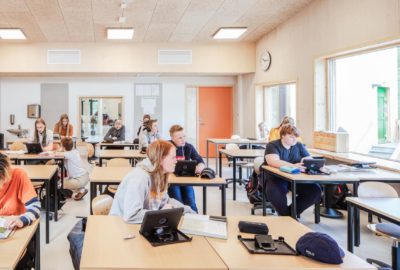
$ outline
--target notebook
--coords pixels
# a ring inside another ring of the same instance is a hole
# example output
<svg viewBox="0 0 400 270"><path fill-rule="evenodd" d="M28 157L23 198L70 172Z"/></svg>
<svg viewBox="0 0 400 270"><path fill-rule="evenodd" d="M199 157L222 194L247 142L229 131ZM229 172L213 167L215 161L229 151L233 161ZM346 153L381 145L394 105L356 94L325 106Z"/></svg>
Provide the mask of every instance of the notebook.
<svg viewBox="0 0 400 270"><path fill-rule="evenodd" d="M188 214L184 214L183 221L180 230L185 233L193 235L198 235L210 237L217 238L227 239L227 221L226 217L215 217L206 215Z"/></svg>
<svg viewBox="0 0 400 270"><path fill-rule="evenodd" d="M6 220L2 218L0 218L0 239L4 239L8 238L12 231L13 230L7 229L5 228L5 224Z"/></svg>

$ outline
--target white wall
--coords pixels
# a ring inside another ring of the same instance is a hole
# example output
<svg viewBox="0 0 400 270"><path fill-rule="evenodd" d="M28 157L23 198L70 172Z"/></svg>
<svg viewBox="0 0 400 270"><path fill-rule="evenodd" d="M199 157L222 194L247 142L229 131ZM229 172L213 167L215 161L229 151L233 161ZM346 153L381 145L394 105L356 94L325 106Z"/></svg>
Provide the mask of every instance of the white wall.
<svg viewBox="0 0 400 270"><path fill-rule="evenodd" d="M297 123L302 132L305 143L311 146L314 127L314 63L317 58L345 51L399 38L400 34L399 0L315 0L310 5L283 24L257 42L256 47L256 65L255 84L271 84L279 82L297 81ZM272 54L272 63L270 69L266 72L261 71L259 58L266 49ZM244 120L254 116L254 110L245 110ZM254 91L250 91L247 99L254 99Z"/></svg>
<svg viewBox="0 0 400 270"><path fill-rule="evenodd" d="M33 131L35 119L31 119L27 118L27 104L40 104L40 83L33 81L27 81L23 80L15 81L2 80L0 83L0 91L1 99L0 97L1 121L1 132L5 134L5 140L18 137L6 131L8 129L18 128L18 124L23 128L29 129ZM9 120L10 114L15 114L15 124L11 125Z"/></svg>
<svg viewBox="0 0 400 270"><path fill-rule="evenodd" d="M5 132L6 140L12 137L6 130L11 127L9 124L9 116L12 112L16 117L15 129L19 123L24 128L33 128L34 119L27 119L26 114L26 105L33 103L40 103L40 83L69 83L69 113L70 120L74 127L74 135L80 134L78 128L79 115L79 97L84 96L122 96L124 100L123 105L124 124L126 125L126 140L133 140L136 131L133 131L134 97L134 83L162 83L163 111L163 121L160 125L163 139L169 139L169 135L168 131L171 125L176 124L185 125L186 118L185 105L185 89L189 86L234 86L236 83L236 77L232 76L201 76L197 77L108 77L98 78L94 77L88 78L53 78L49 77L25 78L0 78L0 115L1 119L0 126L0 132Z"/></svg>

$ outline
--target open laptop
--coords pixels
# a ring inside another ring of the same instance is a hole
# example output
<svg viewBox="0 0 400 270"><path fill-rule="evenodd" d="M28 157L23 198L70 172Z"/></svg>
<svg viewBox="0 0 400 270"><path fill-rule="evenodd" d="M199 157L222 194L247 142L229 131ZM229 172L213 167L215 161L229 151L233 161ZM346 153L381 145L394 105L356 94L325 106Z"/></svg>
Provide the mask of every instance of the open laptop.
<svg viewBox="0 0 400 270"><path fill-rule="evenodd" d="M26 147L27 147L28 154L38 154L42 152L43 152L43 151L42 147L40 143L26 143Z"/></svg>
<svg viewBox="0 0 400 270"><path fill-rule="evenodd" d="M184 210L183 208L175 208L171 209L160 210L150 211L146 211L141 227L139 231L153 246L157 246L176 243L191 241L193 239L178 230L178 225L183 214Z"/></svg>
<svg viewBox="0 0 400 270"><path fill-rule="evenodd" d="M306 167L306 172L310 174L317 174L322 173L320 169L324 166L326 160L324 158L320 158L314 159L316 158L308 159L309 158L305 159L304 158L303 163L304 167Z"/></svg>
<svg viewBox="0 0 400 270"><path fill-rule="evenodd" d="M176 165L174 173L175 175L181 177L186 176L195 176L195 171L197 163L197 161L191 160L178 160Z"/></svg>

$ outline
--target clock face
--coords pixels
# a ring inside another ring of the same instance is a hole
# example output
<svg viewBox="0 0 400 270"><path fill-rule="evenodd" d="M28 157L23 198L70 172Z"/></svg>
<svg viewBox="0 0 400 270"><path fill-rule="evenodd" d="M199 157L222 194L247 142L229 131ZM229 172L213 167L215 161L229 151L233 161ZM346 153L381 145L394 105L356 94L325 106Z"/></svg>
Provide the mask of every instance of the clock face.
<svg viewBox="0 0 400 270"><path fill-rule="evenodd" d="M267 71L270 68L271 64L271 54L267 51L263 53L261 57L261 67L263 71Z"/></svg>

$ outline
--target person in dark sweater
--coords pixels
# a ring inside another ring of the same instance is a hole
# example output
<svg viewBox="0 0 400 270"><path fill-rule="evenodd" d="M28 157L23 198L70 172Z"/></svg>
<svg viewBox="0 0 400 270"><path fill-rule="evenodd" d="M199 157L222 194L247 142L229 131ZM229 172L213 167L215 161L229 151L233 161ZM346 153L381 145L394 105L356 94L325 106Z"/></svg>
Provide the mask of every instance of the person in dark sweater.
<svg viewBox="0 0 400 270"><path fill-rule="evenodd" d="M280 132L280 139L269 142L267 145L265 153L265 161L270 166L278 168L282 166L286 166L297 167L304 171L306 167L303 167L303 159L311 157L305 146L296 140L299 136L299 132L297 128L291 124L287 124L282 126ZM291 207L287 205L287 199L286 195L290 188L290 182L274 176L268 176L266 188L266 194L268 199L275 208L279 215L291 215ZM321 187L317 184L298 184L296 190L297 216L312 205L319 202L321 198Z"/></svg>
<svg viewBox="0 0 400 270"><path fill-rule="evenodd" d="M176 154L177 160L181 159L186 160L193 160L197 161L196 174L200 174L205 167L204 161L197 151L194 146L186 142L186 136L183 128L179 125L173 125L170 129L171 142L175 145L176 149ZM192 186L178 186L174 185L169 187L168 192L170 197L175 199L185 204L190 206L194 211L198 212L196 204L195 195L194 190Z"/></svg>
<svg viewBox="0 0 400 270"><path fill-rule="evenodd" d="M111 142L120 141L124 141L125 139L125 128L123 124L122 126L122 121L118 119L114 123L114 127L110 128L107 133L104 137L104 141Z"/></svg>

